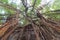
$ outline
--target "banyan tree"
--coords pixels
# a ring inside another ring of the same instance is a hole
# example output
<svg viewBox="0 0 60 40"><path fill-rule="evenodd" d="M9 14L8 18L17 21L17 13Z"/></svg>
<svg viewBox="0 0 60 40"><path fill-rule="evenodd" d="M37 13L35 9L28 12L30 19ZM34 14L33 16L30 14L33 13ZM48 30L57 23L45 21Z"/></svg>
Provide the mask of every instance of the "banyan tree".
<svg viewBox="0 0 60 40"><path fill-rule="evenodd" d="M37 7L39 1L40 2L40 0L33 0L33 4L29 6L27 0L21 0L21 3L22 3L22 8L19 9L19 8L16 8L16 5L12 6L14 4L10 5L11 4L3 3L4 0L2 1L2 0L0 1L0 6L1 6L1 8L3 8L6 9L8 11L8 13L10 12L10 13L12 13L12 14L8 14L9 16L8 15L6 19L3 19L3 20L7 20L4 23L2 23L1 27L0 27L0 40L60 40L60 23L54 20L52 20L53 18L50 18L50 16L49 16L46 18L46 15L44 15L43 11L44 7L46 7L47 5L49 5L50 2L46 3L47 4L41 5ZM48 12L47 13L49 13L49 12L53 14L53 12L58 12L59 13L59 10L49 11L47 10ZM19 22L24 21L22 24ZM1 20L2 18L0 18ZM24 9L22 10L22 9ZM50 14L49 14L50 15ZM22 19L22 20L21 20ZM24 24L23 24L24 23ZM23 24L23 25L22 24Z"/></svg>

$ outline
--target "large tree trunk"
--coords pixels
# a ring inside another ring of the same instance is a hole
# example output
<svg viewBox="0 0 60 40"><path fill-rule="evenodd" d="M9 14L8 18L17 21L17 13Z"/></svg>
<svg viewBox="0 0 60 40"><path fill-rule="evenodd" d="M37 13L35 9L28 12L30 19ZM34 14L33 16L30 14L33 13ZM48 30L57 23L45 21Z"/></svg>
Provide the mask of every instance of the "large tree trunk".
<svg viewBox="0 0 60 40"><path fill-rule="evenodd" d="M0 38L1 36L0 40L60 40L60 27L59 23L51 21L52 20L45 19L38 11L37 15L40 19L39 18L39 23L40 24L36 25L37 24L32 21L30 24L23 26L25 27L21 27L18 25L18 21L17 18L19 17L17 17L14 19L13 16L10 20L6 20L8 21L2 26L4 27L0 28ZM17 15L14 16L14 17L17 16Z"/></svg>

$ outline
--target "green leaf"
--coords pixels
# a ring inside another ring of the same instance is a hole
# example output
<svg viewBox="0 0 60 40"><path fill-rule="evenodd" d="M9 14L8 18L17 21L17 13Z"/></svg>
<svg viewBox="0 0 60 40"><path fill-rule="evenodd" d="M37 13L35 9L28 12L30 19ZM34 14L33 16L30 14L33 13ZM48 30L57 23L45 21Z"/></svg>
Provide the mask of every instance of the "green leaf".
<svg viewBox="0 0 60 40"><path fill-rule="evenodd" d="M8 3L8 0L0 0L1 2Z"/></svg>
<svg viewBox="0 0 60 40"><path fill-rule="evenodd" d="M41 0L36 0L36 4L35 5L36 7L40 4ZM32 4L34 4L35 0L32 0Z"/></svg>
<svg viewBox="0 0 60 40"><path fill-rule="evenodd" d="M53 9L60 9L60 0L55 0L52 6Z"/></svg>

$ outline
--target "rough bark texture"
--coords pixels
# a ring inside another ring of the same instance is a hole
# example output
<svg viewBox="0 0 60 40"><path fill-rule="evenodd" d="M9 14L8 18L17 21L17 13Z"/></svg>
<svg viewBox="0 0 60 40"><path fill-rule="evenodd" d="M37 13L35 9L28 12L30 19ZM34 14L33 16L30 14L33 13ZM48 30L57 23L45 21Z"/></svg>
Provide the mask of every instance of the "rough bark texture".
<svg viewBox="0 0 60 40"><path fill-rule="evenodd" d="M4 25L4 27L0 28L0 40L60 40L60 27L59 23L54 22L50 20L46 19L38 12L37 15L40 19L40 22L37 26L36 24L32 22L32 23L27 25L23 27L20 27L18 24L18 20L14 19L15 20L12 19L7 21ZM12 18L13 18L13 17L12 16Z"/></svg>

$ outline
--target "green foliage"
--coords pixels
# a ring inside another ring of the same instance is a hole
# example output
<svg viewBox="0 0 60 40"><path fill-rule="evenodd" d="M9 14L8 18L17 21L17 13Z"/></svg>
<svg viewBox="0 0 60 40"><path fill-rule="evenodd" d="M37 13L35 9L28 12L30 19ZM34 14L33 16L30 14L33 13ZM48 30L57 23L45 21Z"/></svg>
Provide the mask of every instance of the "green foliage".
<svg viewBox="0 0 60 40"><path fill-rule="evenodd" d="M36 6L40 5L41 0L37 0L39 1L36 1Z"/></svg>
<svg viewBox="0 0 60 40"><path fill-rule="evenodd" d="M60 12L54 11L56 12L50 12L54 10L58 10L60 9L60 0L54 0L54 3L50 5L49 4L46 6L44 8L41 12L44 13L42 14L48 16L48 18L49 18L58 19L56 20L60 19ZM19 11L21 9L23 12L25 9L26 8L22 5L17 6L17 5L13 3L9 4L8 4L8 0L0 0L0 2L2 2L6 5L7 4L11 6L15 8L19 7ZM0 6L0 15L1 13L1 9L3 9L6 13L7 14L8 14L11 15L9 14L14 14L15 11L10 9L9 8ZM34 11L33 10L32 12L30 8L27 13L27 15L33 18L33 20L35 16L36 18L36 14L34 12L35 10L34 8ZM28 20L21 16L24 14L25 13L21 13L22 15L20 15L21 20L19 21L21 21L21 25L26 25L24 24L28 23ZM36 3L34 7L35 8L36 8L40 5L41 1L42 0L36 0ZM35 0L32 0L32 5L33 5ZM0 19L5 17L0 16ZM0 22L1 24L3 20L0 20ZM52 8L53 10L51 10ZM5 15L7 16L9 16L7 15Z"/></svg>
<svg viewBox="0 0 60 40"><path fill-rule="evenodd" d="M55 0L52 6L53 9L60 9L60 0Z"/></svg>
<svg viewBox="0 0 60 40"><path fill-rule="evenodd" d="M35 0L32 0L32 4L34 4L35 1L35 7L39 6L41 1L42 0L36 0L36 3Z"/></svg>
<svg viewBox="0 0 60 40"><path fill-rule="evenodd" d="M8 3L8 0L0 0L1 2Z"/></svg>
<svg viewBox="0 0 60 40"><path fill-rule="evenodd" d="M57 18L57 20L60 19L60 11L59 13L60 7L60 0L54 0L53 4L49 5L48 5L41 11L45 14L42 14L48 16L48 18L51 18L56 20Z"/></svg>

